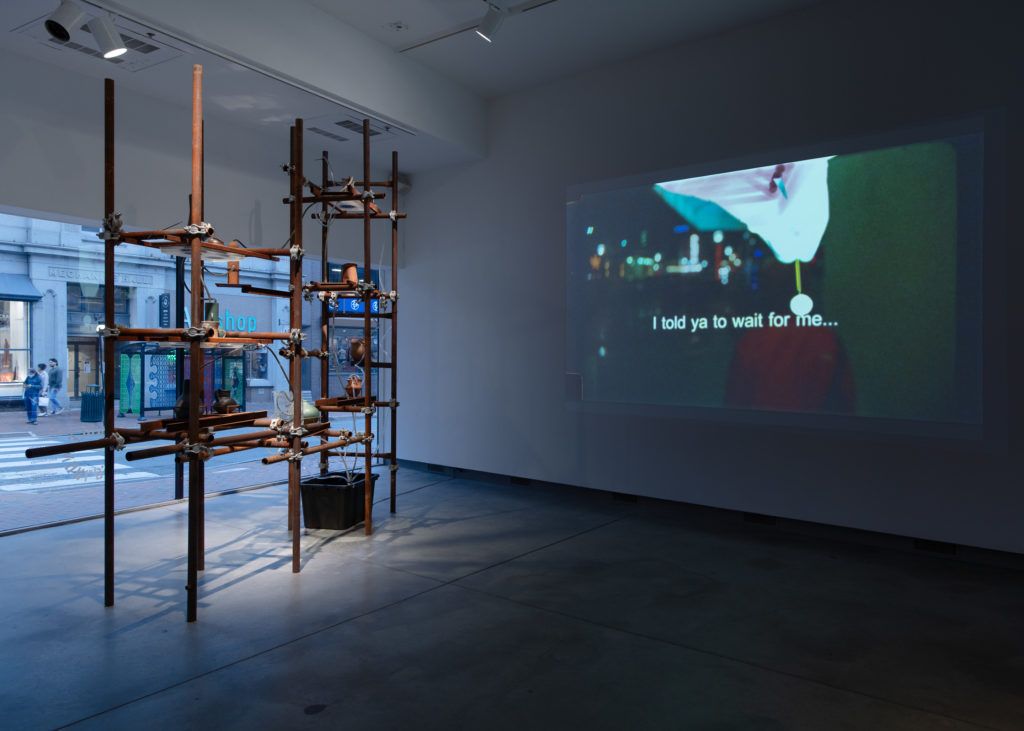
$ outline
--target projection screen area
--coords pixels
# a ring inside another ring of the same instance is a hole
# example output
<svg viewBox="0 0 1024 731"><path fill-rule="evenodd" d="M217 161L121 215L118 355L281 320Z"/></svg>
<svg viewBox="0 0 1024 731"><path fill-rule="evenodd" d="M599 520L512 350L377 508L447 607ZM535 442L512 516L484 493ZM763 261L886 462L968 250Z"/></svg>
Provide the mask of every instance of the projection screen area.
<svg viewBox="0 0 1024 731"><path fill-rule="evenodd" d="M660 173L573 188L567 200L568 290L568 369L575 397L587 403L668 406L687 416L863 427L972 437L981 421L981 303L983 132L977 128L943 136L920 136L904 144L877 146L836 145L836 152L805 157L762 157L762 164L741 169L720 165L699 176Z"/></svg>

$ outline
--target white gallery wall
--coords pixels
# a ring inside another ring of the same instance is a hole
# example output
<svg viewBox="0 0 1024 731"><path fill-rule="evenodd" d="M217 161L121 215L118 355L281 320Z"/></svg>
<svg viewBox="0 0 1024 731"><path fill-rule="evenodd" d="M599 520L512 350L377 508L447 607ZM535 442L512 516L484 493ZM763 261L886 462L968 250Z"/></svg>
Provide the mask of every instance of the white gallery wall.
<svg viewBox="0 0 1024 731"><path fill-rule="evenodd" d="M418 175L410 201L407 249L402 277L400 457L407 459L997 549L1024 552L1024 496L1013 458L1020 448L1020 389L1000 384L1000 372L1020 370L1019 289L999 293L1021 261L1019 247L1005 248L991 230L984 264L987 294L1000 300L987 313L987 416L993 437L977 446L830 432L692 422L646 417L582 415L565 401L565 197L569 185L924 124L996 107L1007 113L1007 163L1020 162L1021 60L1009 27L991 20L1004 4L848 2L821 6L496 100L490 104L485 160ZM998 437L1007 410L1014 415L1008 444ZM1008 199L1019 199L1020 178L1009 177Z"/></svg>
<svg viewBox="0 0 1024 731"><path fill-rule="evenodd" d="M97 223L103 212L103 81L0 50L0 84L4 101L0 114L0 206ZM187 74L181 80L181 105L169 105L119 87L117 92L116 145L117 175L117 209L124 214L127 225L138 227L163 227L187 219L190 184L191 123L189 106L191 79ZM287 180L278 167L288 158L288 141L238 127L209 116L206 120L206 217L222 236L254 243L272 235L274 241L286 239L287 209L280 201L287 190Z"/></svg>

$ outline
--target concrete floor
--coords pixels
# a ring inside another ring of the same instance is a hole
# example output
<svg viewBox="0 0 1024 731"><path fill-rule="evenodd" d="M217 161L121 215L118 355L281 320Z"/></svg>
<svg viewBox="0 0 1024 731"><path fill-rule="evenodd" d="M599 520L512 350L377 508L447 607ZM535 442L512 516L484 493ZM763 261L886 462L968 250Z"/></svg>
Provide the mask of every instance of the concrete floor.
<svg viewBox="0 0 1024 731"><path fill-rule="evenodd" d="M290 574L282 487L208 500L208 555L198 624L184 623L184 508L178 504L119 517L117 607L102 608L102 523L95 521L0 538L3 590L0 594L0 724L1 728L217 728L730 729L1024 729L1024 577L1021 572L796 535L660 502L626 503L585 491L474 482L404 469L398 515L379 505L377 534L312 532L306 536L303 573Z"/></svg>

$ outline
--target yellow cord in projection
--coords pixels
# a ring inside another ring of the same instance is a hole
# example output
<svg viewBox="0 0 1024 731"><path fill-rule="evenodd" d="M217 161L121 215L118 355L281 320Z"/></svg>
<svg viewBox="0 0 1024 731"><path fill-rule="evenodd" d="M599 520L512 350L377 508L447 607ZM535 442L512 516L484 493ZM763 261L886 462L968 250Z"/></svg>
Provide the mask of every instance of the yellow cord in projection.
<svg viewBox="0 0 1024 731"><path fill-rule="evenodd" d="M798 259L794 261L795 269L796 287L798 294L802 293L801 270L800 264L800 260Z"/></svg>

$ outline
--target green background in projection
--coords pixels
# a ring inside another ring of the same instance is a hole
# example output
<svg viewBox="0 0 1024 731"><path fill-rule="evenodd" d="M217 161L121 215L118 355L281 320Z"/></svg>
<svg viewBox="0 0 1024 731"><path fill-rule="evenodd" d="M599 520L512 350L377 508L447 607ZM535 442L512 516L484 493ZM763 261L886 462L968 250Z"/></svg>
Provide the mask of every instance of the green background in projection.
<svg viewBox="0 0 1024 731"><path fill-rule="evenodd" d="M836 157L829 163L830 221L821 245L825 253L824 310L828 318L840 323L837 331L850 359L857 392L857 414L895 418L945 420L954 417L950 396L955 386L957 226L956 152L950 144L939 141Z"/></svg>

